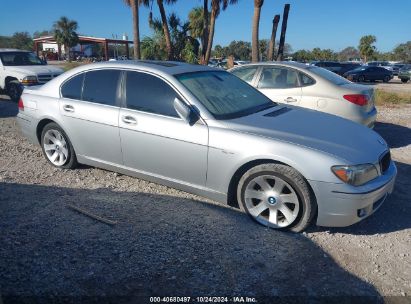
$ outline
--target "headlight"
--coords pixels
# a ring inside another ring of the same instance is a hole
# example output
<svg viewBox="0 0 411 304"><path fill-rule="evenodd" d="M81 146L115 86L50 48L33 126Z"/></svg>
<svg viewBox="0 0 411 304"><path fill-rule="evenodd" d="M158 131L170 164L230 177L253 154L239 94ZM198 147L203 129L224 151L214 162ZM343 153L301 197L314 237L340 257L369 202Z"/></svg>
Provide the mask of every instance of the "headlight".
<svg viewBox="0 0 411 304"><path fill-rule="evenodd" d="M27 76L23 78L21 82L23 84L36 84L38 81L37 76Z"/></svg>
<svg viewBox="0 0 411 304"><path fill-rule="evenodd" d="M362 185L378 177L378 172L376 167L372 164L362 164L364 165L342 166L333 166L331 169L334 174L341 180L346 183L351 185L358 186Z"/></svg>

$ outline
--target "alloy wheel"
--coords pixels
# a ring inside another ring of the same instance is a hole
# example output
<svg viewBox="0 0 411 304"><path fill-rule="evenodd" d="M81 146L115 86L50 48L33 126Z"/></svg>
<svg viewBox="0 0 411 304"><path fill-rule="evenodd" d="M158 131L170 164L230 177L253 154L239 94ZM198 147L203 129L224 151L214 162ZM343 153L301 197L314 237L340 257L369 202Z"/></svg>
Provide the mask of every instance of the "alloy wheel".
<svg viewBox="0 0 411 304"><path fill-rule="evenodd" d="M300 207L299 199L295 191L292 186L280 177L273 175L260 175L251 180L246 186L244 194L244 201L250 215L256 219L261 224L274 228L281 228L289 226L295 221L298 215Z"/></svg>
<svg viewBox="0 0 411 304"><path fill-rule="evenodd" d="M50 129L45 133L44 138L43 145L45 153L50 162L56 166L63 166L67 160L69 155L69 151L67 143L60 131L54 129Z"/></svg>

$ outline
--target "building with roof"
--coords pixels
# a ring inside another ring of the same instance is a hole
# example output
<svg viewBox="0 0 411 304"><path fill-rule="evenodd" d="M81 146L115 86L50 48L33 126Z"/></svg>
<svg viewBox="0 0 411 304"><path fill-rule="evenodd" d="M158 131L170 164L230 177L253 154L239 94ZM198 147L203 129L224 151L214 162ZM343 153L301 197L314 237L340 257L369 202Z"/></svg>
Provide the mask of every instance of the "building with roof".
<svg viewBox="0 0 411 304"><path fill-rule="evenodd" d="M78 45L70 49L71 52L77 52L85 54L87 56L91 56L91 50L90 46L94 44L98 44L102 46L105 60L109 60L109 44L113 44L121 47L125 47L125 53L127 58L129 58L129 44L133 44L133 41L129 41L126 36L122 37L126 39L116 39L102 38L86 36L79 35L79 41ZM58 54L58 58L62 58L62 54L64 54L64 49L60 44L56 42L54 36L45 36L33 39L34 43L34 48L37 55L39 54L41 44L43 50L53 51L53 52Z"/></svg>

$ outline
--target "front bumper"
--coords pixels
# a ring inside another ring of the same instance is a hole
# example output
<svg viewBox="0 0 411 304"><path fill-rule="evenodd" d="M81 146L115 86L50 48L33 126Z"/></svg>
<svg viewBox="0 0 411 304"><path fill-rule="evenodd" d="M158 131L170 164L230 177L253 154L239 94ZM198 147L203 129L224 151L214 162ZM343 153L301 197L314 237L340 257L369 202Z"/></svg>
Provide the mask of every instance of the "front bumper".
<svg viewBox="0 0 411 304"><path fill-rule="evenodd" d="M316 195L318 208L317 225L331 227L342 227L351 225L360 221L366 218L375 212L384 202L389 194L393 192L397 170L395 165L392 160L390 166L385 174L370 182L362 186L356 187L345 184L338 184L313 181L309 181Z"/></svg>

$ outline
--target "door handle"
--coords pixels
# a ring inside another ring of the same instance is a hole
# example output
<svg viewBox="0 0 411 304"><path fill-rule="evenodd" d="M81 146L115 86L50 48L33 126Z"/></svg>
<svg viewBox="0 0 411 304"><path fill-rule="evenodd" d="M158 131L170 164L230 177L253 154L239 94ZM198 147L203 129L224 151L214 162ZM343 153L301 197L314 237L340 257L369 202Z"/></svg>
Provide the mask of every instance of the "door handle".
<svg viewBox="0 0 411 304"><path fill-rule="evenodd" d="M64 105L63 108L64 111L69 112L74 112L74 107L70 105Z"/></svg>
<svg viewBox="0 0 411 304"><path fill-rule="evenodd" d="M289 102L297 102L297 99L291 97L287 97L284 101Z"/></svg>
<svg viewBox="0 0 411 304"><path fill-rule="evenodd" d="M122 116L122 121L127 124L134 125L138 124L137 123L137 121L134 117L130 116L126 115L128 116Z"/></svg>

